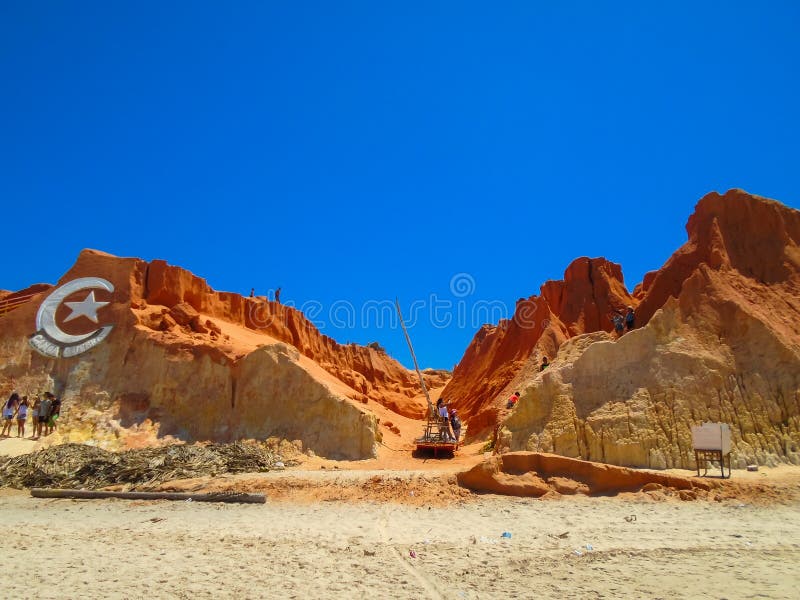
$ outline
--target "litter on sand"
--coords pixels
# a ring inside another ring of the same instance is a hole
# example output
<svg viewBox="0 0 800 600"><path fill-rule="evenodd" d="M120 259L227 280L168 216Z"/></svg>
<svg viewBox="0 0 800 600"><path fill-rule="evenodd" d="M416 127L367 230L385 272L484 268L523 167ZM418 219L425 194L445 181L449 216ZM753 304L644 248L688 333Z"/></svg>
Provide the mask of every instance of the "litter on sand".
<svg viewBox="0 0 800 600"><path fill-rule="evenodd" d="M560 539L564 539L569 536L569 532L564 532L560 534L547 534L549 538L550 537L556 539L556 538Z"/></svg>

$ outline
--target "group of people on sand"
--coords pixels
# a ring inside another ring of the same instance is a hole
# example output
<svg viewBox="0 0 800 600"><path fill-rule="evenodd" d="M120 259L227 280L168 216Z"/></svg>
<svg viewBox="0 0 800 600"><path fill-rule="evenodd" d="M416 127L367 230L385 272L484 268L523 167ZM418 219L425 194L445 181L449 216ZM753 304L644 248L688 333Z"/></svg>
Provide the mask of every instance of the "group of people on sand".
<svg viewBox="0 0 800 600"><path fill-rule="evenodd" d="M32 433L30 437L35 439L43 435L48 435L55 431L61 408L61 401L49 392L35 396L32 403L29 400L28 396L21 396L15 391L2 406L2 431L0 437L11 437L12 426L16 420L17 432L16 437L25 437L26 424L30 418L32 429Z"/></svg>
<svg viewBox="0 0 800 600"><path fill-rule="evenodd" d="M448 404L442 397L437 400L436 410L439 420L439 424L440 434L443 441L450 441L456 443L459 442L462 424L455 408L449 408Z"/></svg>

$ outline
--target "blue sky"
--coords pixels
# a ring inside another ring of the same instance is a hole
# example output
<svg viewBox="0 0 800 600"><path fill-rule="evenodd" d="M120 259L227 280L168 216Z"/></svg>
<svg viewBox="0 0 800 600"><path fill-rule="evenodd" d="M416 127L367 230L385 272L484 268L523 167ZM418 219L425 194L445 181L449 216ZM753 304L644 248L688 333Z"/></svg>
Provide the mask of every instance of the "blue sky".
<svg viewBox="0 0 800 600"><path fill-rule="evenodd" d="M603 256L622 264L629 289L649 270L658 268L685 239L684 224L702 194L738 187L800 207L800 78L800 5L792 2L623 3L317 2L136 2L5 2L0 5L0 186L5 226L0 288L16 290L37 281L55 282L85 246L144 259L163 258L206 278L215 289L259 293L281 285L284 299L307 308L324 332L342 342L379 340L394 357L411 364L403 337L382 307L397 296L407 309L415 300L425 304L411 331L422 366L450 367L458 361L481 321L474 304L489 301L511 313L516 298L536 293L542 281L559 277L575 256ZM467 284L465 296L454 296L450 283L458 273ZM435 320L425 316L433 300L440 306Z"/></svg>

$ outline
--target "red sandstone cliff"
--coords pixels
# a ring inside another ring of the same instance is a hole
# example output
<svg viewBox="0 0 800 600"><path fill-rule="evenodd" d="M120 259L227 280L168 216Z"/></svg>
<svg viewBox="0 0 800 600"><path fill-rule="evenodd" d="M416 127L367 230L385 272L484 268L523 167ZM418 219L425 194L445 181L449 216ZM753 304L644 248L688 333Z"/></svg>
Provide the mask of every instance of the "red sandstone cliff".
<svg viewBox="0 0 800 600"><path fill-rule="evenodd" d="M581 334L612 329L608 317L613 309L629 305L636 306L637 326L644 326L670 298L681 298L682 302L696 304L695 314L703 314L705 305L750 304L767 326L772 328L791 345L797 343L800 330L800 320L795 317L799 303L795 284L800 262L800 220L797 213L775 201L751 195L741 190L731 190L725 194L711 193L700 200L686 227L689 239L659 270L648 273L631 295L625 288L619 266L602 259L578 259L567 268L564 281L544 283L540 295L518 302L514 319L496 326L486 325L480 329L465 353L443 395L457 404L467 416L472 435L484 434L496 421L514 385L535 375L541 355L552 357L566 340ZM715 286L698 284L712 272ZM522 328L519 321L539 325Z"/></svg>
<svg viewBox="0 0 800 600"><path fill-rule="evenodd" d="M380 350L355 344L343 345L324 335L298 310L263 298L247 298L238 294L213 291L204 280L179 267L171 266L160 259L144 265L143 286L140 297L133 296L132 301L136 305L141 322L153 327L152 311L147 311L147 306L163 306L171 309L180 304L187 304L199 313L256 331L292 345L331 374L358 392L356 399L372 399L405 416L418 418L423 416L425 407L415 400L422 392L417 376ZM428 386L435 387L443 385L445 378L440 374L426 374ZM155 329L164 329L160 320L155 320Z"/></svg>
<svg viewBox="0 0 800 600"><path fill-rule="evenodd" d="M567 268L563 280L545 282L541 287L539 295L519 300L513 318L496 326L485 325L479 330L454 371L452 379L441 395L455 405L468 419L470 435L480 435L495 424L506 400L502 393L527 364L531 361L537 365L542 356L553 357L561 344L567 339L580 333L612 329L611 313L637 303L625 287L620 266L603 258L582 258L575 259Z"/></svg>
<svg viewBox="0 0 800 600"><path fill-rule="evenodd" d="M780 286L795 279L800 269L800 217L797 212L773 200L749 194L736 188L722 195L712 191L699 201L686 226L688 241L657 271L648 274L635 293L642 299L636 314L641 324L647 323L654 313L663 306L669 297L678 298L685 282L703 265L713 270L743 276L748 284L763 291L773 286ZM786 301L791 303L794 299L787 296Z"/></svg>
<svg viewBox="0 0 800 600"><path fill-rule="evenodd" d="M707 421L723 422L732 426L732 465L792 463L800 464L800 230L800 212L773 201L733 189L723 195L712 193L701 199L687 225L688 240L659 271L649 274L638 290L640 328L616 340L601 332L572 338L563 344L554 365L543 374L532 374L515 380L523 394L518 406L503 422L499 446L547 452L631 466L694 468L694 457L690 436L691 426Z"/></svg>

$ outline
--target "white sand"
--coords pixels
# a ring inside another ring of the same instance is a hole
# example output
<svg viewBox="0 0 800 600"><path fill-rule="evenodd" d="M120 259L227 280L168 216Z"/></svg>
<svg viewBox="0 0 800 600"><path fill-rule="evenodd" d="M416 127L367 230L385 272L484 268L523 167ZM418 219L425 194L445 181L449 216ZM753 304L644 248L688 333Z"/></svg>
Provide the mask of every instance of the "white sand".
<svg viewBox="0 0 800 600"><path fill-rule="evenodd" d="M0 541L0 556L7 567L0 595L9 598L664 598L797 598L800 581L800 507L796 504L764 507L735 503L633 501L629 499L572 497L554 501L485 496L447 508L421 508L397 504L321 502L302 504L268 502L265 506L162 502L36 500L21 492L0 492L0 506L5 532ZM513 534L509 541L500 537L504 530ZM636 515L636 522L625 522L628 515Z"/></svg>
<svg viewBox="0 0 800 600"><path fill-rule="evenodd" d="M23 438L13 437L7 438L0 438L0 456L18 456L32 452L37 448L37 440L33 440L28 437Z"/></svg>

